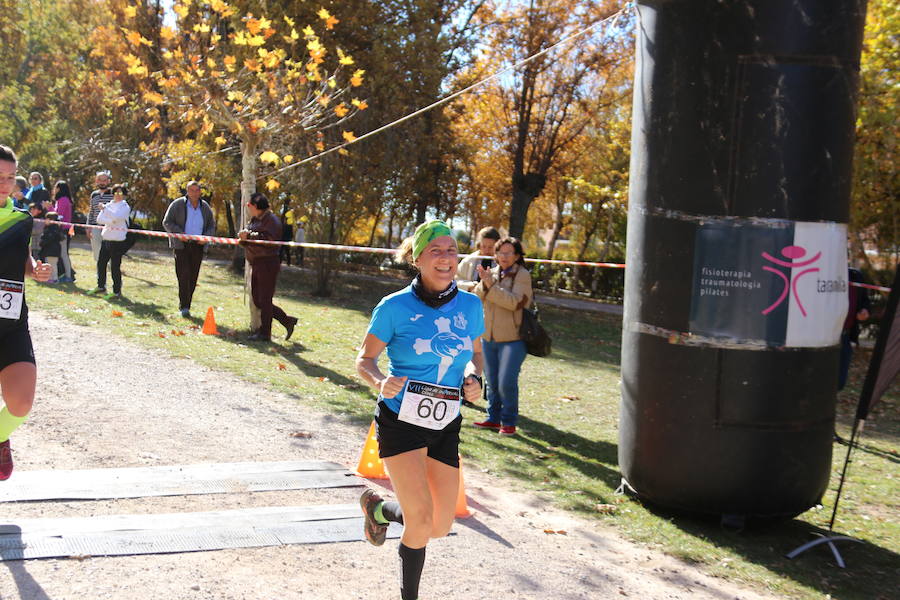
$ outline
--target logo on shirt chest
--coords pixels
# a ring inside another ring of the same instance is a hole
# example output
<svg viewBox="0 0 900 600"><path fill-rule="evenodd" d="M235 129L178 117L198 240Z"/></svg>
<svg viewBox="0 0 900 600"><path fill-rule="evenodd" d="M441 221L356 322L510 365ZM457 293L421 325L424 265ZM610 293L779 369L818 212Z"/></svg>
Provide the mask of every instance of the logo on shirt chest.
<svg viewBox="0 0 900 600"><path fill-rule="evenodd" d="M428 339L416 338L413 348L418 356L430 352L440 357L437 382L440 382L454 360L461 352L473 350L472 341L469 336L461 337L452 331L450 318L440 317L434 321L438 333ZM465 317L459 312L454 318L454 325L463 330L463 327L459 327L458 320L465 323Z"/></svg>

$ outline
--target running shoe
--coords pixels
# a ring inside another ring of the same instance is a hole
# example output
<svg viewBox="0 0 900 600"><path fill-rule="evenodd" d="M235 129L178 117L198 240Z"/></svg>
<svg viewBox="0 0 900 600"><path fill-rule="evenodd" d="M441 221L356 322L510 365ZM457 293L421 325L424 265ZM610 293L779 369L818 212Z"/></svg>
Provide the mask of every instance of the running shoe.
<svg viewBox="0 0 900 600"><path fill-rule="evenodd" d="M474 427L486 429L497 430L501 430L501 423L493 422L488 420L481 422L473 422L472 424Z"/></svg>
<svg viewBox="0 0 900 600"><path fill-rule="evenodd" d="M383 499L371 489L366 489L362 494L360 498L360 505L365 516L364 533L367 540L372 544L376 546L381 546L385 542L388 525L379 523L375 517L375 511L379 503L383 502Z"/></svg>
<svg viewBox="0 0 900 600"><path fill-rule="evenodd" d="M516 435L517 431L516 426L509 426L505 425L500 427L499 432L502 435Z"/></svg>
<svg viewBox="0 0 900 600"><path fill-rule="evenodd" d="M108 301L113 300L120 299L121 297L121 293L109 293L104 296L104 299Z"/></svg>
<svg viewBox="0 0 900 600"><path fill-rule="evenodd" d="M6 481L11 475L14 467L13 462L10 444L9 440L0 443L0 481Z"/></svg>
<svg viewBox="0 0 900 600"><path fill-rule="evenodd" d="M106 288L104 288L96 287L86 292L87 295L92 295L105 294L106 292Z"/></svg>
<svg viewBox="0 0 900 600"><path fill-rule="evenodd" d="M180 315L184 318L190 318L190 310L187 308L181 308L180 311Z"/></svg>

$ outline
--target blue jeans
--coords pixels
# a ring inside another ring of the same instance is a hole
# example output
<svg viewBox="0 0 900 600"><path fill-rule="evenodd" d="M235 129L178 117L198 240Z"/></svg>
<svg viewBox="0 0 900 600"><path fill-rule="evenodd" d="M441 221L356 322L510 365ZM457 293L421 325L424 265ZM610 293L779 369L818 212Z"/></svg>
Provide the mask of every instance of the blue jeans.
<svg viewBox="0 0 900 600"><path fill-rule="evenodd" d="M508 342L493 342L483 341L482 345L485 363L485 378L487 382L488 421L510 426L516 426L518 419L518 402L519 398L518 379L521 367L526 355L526 348L523 340Z"/></svg>

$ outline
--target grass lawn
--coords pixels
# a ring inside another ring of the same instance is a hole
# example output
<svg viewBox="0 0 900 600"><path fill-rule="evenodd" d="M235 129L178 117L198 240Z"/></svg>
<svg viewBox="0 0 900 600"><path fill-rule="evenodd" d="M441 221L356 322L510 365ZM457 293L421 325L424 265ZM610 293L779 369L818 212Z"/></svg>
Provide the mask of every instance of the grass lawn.
<svg viewBox="0 0 900 600"><path fill-rule="evenodd" d="M867 542L840 546L849 568L837 569L827 549L821 546L791 562L782 556L826 527L846 446L835 445L832 483L823 508L811 510L796 519L738 533L721 529L717 522L653 512L634 498L614 494L620 480L617 464L617 424L621 330L619 317L543 306L542 316L555 341L552 358L526 360L520 381L521 435L510 438L465 427L462 450L467 469L479 468L507 478L521 488L534 490L562 507L619 530L623 536L700 565L710 573L766 591L779 598L890 598L900 589L900 524L896 483L900 413L896 386L871 415L845 485L836 530ZM284 343L280 325L274 323L272 346L245 342L248 311L244 303L243 281L219 264L204 263L194 301L195 316L189 321L177 315L177 289L173 261L169 254L128 256L123 263L125 299L111 303L83 293L93 286L94 270L88 250L74 249L71 256L79 275L78 283L53 286L27 283L29 305L81 324L102 328L150 347L234 373L292 396L300 404L324 409L360 426L360 449L372 414L374 395L355 375L354 358L373 306L381 296L402 286L352 277L339 277L332 298L312 297L310 276L294 271L282 273L275 302L301 321L292 340ZM847 439L868 351L857 351L850 384L839 398L839 433ZM203 336L198 330L207 307L213 305L221 337ZM480 409L463 409L467 423L484 416Z"/></svg>

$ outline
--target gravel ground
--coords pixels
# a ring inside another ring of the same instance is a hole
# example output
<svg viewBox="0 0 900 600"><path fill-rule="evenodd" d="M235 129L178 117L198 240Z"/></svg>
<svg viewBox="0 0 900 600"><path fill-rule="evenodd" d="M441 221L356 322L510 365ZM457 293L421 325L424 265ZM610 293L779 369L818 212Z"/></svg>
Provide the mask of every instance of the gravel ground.
<svg viewBox="0 0 900 600"><path fill-rule="evenodd" d="M329 460L355 467L366 431L297 404L286 396L253 386L233 376L147 350L122 339L32 311L31 325L39 366L38 394L30 420L12 436L17 470L96 468L248 461ZM614 531L551 508L541 498L516 492L513 483L467 469L466 486L473 517L457 521L454 536L431 542L421 589L421 598L474 600L500 598L569 600L632 597L648 599L753 599L767 597L704 574L694 567L619 538ZM398 598L396 540L378 549L364 542L290 546L176 554L5 562L0 570L0 599L233 599L304 598L330 600ZM355 502L361 488L69 502L34 502L3 505L4 519L198 511L269 506L291 506ZM309 440L290 436L296 431L313 432ZM17 485L15 475L3 485Z"/></svg>

